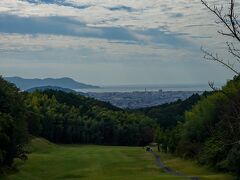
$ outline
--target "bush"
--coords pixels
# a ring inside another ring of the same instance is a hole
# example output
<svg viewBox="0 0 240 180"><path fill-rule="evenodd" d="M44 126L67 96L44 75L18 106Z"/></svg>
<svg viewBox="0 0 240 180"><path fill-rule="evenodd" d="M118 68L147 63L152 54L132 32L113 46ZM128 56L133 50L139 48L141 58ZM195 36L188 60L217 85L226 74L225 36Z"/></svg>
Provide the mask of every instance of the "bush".
<svg viewBox="0 0 240 180"><path fill-rule="evenodd" d="M235 144L237 145L234 145L232 149L229 152L227 158L227 162L228 166L227 166L229 170L237 174L238 178L240 178L240 144Z"/></svg>

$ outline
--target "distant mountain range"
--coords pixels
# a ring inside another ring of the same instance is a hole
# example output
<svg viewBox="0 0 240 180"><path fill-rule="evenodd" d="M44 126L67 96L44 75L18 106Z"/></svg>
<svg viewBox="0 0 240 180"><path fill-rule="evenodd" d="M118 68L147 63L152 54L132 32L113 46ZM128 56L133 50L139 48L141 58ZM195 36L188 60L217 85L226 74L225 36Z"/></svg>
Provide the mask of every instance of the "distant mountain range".
<svg viewBox="0 0 240 180"><path fill-rule="evenodd" d="M55 78L37 79L26 79L19 77L5 77L4 79L10 82L15 84L16 86L22 90L27 90L33 88L40 87L44 87L46 88L48 86L61 88L74 89L85 89L96 88L100 88L99 86L95 86L82 83L76 81L70 78L66 77L62 78L58 78L54 79Z"/></svg>

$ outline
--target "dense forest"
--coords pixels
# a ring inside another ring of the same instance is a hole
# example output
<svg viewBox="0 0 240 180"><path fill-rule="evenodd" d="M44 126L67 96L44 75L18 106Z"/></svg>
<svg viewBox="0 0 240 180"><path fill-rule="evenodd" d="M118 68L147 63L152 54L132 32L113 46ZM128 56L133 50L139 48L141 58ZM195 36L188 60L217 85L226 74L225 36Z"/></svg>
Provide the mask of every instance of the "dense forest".
<svg viewBox="0 0 240 180"><path fill-rule="evenodd" d="M238 76L226 84L222 89L203 97L189 110L184 113L184 121L178 121L176 126L170 129L160 125L155 132L155 140L159 146L159 150L166 152L174 153L185 158L192 158L197 160L201 164L210 166L221 171L232 172L240 176L240 102L240 77Z"/></svg>
<svg viewBox="0 0 240 180"><path fill-rule="evenodd" d="M72 93L66 93L61 91L47 90L42 92L38 91L30 94L25 94L25 104L29 113L30 117L27 119L29 132L34 135L43 137L55 143L77 143L90 144L125 145L145 145L152 141L153 137L154 121L146 116L135 113L128 113L109 104Z"/></svg>
<svg viewBox="0 0 240 180"><path fill-rule="evenodd" d="M211 93L209 92L205 92L201 95L197 94L194 94L190 97L185 100L181 100L179 99L178 101L157 106L138 109L137 108L137 112L140 112L147 116L148 116L155 120L162 128L166 129L170 129L176 126L178 122L183 122L184 120L184 115L185 111L190 110L194 104L195 104L200 100L201 96L206 96Z"/></svg>
<svg viewBox="0 0 240 180"><path fill-rule="evenodd" d="M7 82L0 78L0 166L11 166L14 158L21 158L25 157L24 149L23 147L26 142L27 144L28 137L26 120L26 116L27 112L24 103L24 99L19 91L14 85Z"/></svg>

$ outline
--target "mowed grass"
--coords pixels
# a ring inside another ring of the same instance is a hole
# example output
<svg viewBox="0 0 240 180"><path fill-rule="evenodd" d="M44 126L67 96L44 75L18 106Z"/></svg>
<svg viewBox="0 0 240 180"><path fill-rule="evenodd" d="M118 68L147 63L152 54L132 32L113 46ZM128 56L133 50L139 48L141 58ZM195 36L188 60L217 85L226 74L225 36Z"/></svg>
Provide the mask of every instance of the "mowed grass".
<svg viewBox="0 0 240 180"><path fill-rule="evenodd" d="M176 177L176 176L164 173L156 164L156 162L153 156L140 147L129 147L107 146L85 145L55 145L43 139L34 138L29 149L32 153L29 155L29 159L25 162L17 161L18 171L11 174L6 177L0 179L15 180L48 180L61 179L74 180L78 179L95 180L153 180L157 179L162 180L178 180L189 179L185 177ZM161 154L161 156L165 162L170 167L186 174L186 175L199 176L203 179L215 180L229 180L234 179L230 176L216 173L204 168L197 166L193 161L187 161L165 154Z"/></svg>
<svg viewBox="0 0 240 180"><path fill-rule="evenodd" d="M142 147L122 147L87 145L54 145L43 139L34 139L30 148L32 152L29 156L29 159L24 163L17 162L19 171L6 177L5 179L16 180L40 180L67 179L71 180L72 179L111 180L137 179L142 180L146 180L165 179L163 180L187 179L180 177L175 177L164 172L156 166L155 160L151 154L146 152Z"/></svg>

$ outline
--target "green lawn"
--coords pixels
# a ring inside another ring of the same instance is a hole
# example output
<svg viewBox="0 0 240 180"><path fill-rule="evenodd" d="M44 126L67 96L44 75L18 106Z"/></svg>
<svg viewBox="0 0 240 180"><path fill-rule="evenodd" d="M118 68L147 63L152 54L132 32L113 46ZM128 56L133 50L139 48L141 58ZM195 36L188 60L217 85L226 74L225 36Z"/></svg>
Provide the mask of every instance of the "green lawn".
<svg viewBox="0 0 240 180"><path fill-rule="evenodd" d="M152 155L140 147L115 147L111 146L79 145L72 146L68 145L54 145L43 139L34 139L31 147L30 148L32 152L29 156L29 158L25 163L21 162L17 162L17 164L19 171L1 179L20 180L40 180L67 179L69 180L74 179L109 180L126 180L130 179L143 180L153 180L157 179L170 180L181 180L186 178L173 176L165 173L156 166L155 160ZM177 169L182 169L178 166L186 165L192 167L193 162L183 161L178 160L174 163L171 158L164 155L164 158L168 164ZM203 173L209 174L209 172L199 168L199 172L196 168L194 171L194 175L200 175ZM184 172L189 171L183 168ZM180 164L176 167L175 163ZM208 178L212 180L215 178ZM220 180L225 180L223 179L217 178Z"/></svg>
<svg viewBox="0 0 240 180"><path fill-rule="evenodd" d="M232 176L231 175L217 172L208 167L201 166L199 165L195 162L191 160L184 160L181 158L168 154L162 153L158 153L165 164L166 166L170 167L176 171L184 174L188 174L190 176L195 176L200 177L201 180L233 180L236 179ZM155 152L157 151L156 149Z"/></svg>

